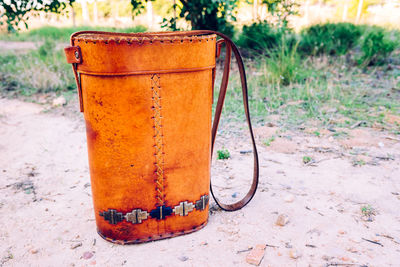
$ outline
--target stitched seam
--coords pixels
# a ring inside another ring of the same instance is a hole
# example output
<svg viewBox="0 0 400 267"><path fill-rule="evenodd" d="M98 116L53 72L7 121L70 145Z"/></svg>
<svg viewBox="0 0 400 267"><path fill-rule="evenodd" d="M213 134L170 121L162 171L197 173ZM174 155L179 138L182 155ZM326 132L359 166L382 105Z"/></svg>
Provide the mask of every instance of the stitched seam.
<svg viewBox="0 0 400 267"><path fill-rule="evenodd" d="M213 65L209 66L192 68L172 69L150 70L138 70L134 71L118 72L112 72L114 73L106 72L95 72L84 70L78 70L79 74L83 74L95 76L113 76L117 75L118 76L139 75L147 75L156 73L159 74L179 73L192 72L206 71L208 70L215 69L216 65Z"/></svg>
<svg viewBox="0 0 400 267"><path fill-rule="evenodd" d="M151 77L152 101L153 105L152 107L153 111L154 133L155 146L154 144L155 152L154 154L155 158L155 167L156 181L155 179L156 187L156 197L158 205L163 206L165 202L164 187L164 161L163 138L162 123L162 119L161 108L162 110L161 101L161 95L160 76L157 74L153 74Z"/></svg>
<svg viewBox="0 0 400 267"><path fill-rule="evenodd" d="M199 42L213 40L217 38L213 36L174 36L170 37L166 36L154 36L144 37L112 36L100 36L84 35L82 36L73 37L73 41L74 40L78 42L82 42L81 41L86 43L90 42L94 44L99 43L109 44L111 42L118 44L126 43L126 44L130 45L133 43L137 43L141 44L146 42L147 43L153 43L158 42L167 44L176 42L181 44L183 41L192 42Z"/></svg>

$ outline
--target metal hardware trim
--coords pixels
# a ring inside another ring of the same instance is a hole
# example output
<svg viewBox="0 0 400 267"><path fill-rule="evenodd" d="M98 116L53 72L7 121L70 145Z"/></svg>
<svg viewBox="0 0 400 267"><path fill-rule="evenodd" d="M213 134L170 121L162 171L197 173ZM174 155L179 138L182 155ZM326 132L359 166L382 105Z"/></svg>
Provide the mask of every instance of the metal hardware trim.
<svg viewBox="0 0 400 267"><path fill-rule="evenodd" d="M111 224L114 225L124 221L129 222L133 224L139 224L148 219L153 218L158 220L162 220L169 216L175 215L180 216L188 216L192 211L196 210L201 211L205 210L209 202L209 195L203 195L194 203L187 201L182 201L177 205L173 207L165 206L166 205L158 206L149 212L150 211L143 210L139 208L135 209L132 209L132 211L125 214L114 209L109 209L106 211L102 211L98 214Z"/></svg>

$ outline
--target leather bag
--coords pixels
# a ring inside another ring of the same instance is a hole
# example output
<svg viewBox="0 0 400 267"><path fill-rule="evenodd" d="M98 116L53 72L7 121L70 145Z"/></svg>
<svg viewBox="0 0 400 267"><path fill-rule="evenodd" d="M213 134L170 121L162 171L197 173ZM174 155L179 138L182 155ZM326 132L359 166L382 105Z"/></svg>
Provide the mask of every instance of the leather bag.
<svg viewBox="0 0 400 267"><path fill-rule="evenodd" d="M98 233L106 240L120 244L137 243L167 238L193 232L207 224L210 195L210 167L213 148L227 88L232 51L236 58L241 80L245 113L251 137L254 166L252 187L242 200L232 204L223 204L215 198L216 204L224 210L233 211L244 207L255 194L258 182L258 156L250 119L246 78L243 62L238 49L228 37L218 32L205 31L143 33L131 34L89 31L72 33L70 46L65 48L67 62L72 65L77 84L80 108L84 115L86 125L90 172L94 207ZM226 52L222 82L213 122L212 117L213 93L217 59L224 43Z"/></svg>

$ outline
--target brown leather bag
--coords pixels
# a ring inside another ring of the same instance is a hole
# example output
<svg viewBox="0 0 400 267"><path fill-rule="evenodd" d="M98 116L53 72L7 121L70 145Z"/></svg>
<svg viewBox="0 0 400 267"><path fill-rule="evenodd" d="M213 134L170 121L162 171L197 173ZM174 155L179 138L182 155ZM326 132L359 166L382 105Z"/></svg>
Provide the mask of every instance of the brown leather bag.
<svg viewBox="0 0 400 267"><path fill-rule="evenodd" d="M89 161L93 198L98 233L106 240L122 244L144 242L176 236L196 231L207 223L210 185L210 168L212 151L227 88L232 50L236 57L240 73L245 111L253 147L254 159L254 174L251 188L244 198L236 203L228 205L215 200L222 209L229 211L240 209L248 203L255 194L258 182L258 157L250 119L247 88L244 66L238 50L231 40L223 34L211 31L168 32L129 34L87 31L74 33L71 37L71 46L65 49L67 61L72 64L78 88L80 107L86 122ZM212 123L212 101L217 57L224 42L226 47L225 67L214 119Z"/></svg>

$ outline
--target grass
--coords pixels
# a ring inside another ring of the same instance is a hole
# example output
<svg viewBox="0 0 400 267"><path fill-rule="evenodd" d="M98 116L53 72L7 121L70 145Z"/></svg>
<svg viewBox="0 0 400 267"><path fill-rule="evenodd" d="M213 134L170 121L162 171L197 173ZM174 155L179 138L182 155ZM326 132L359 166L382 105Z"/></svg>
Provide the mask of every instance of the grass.
<svg viewBox="0 0 400 267"><path fill-rule="evenodd" d="M364 160L360 159L355 159L354 161L353 159L352 165L356 167L360 167L366 165L366 162Z"/></svg>
<svg viewBox="0 0 400 267"><path fill-rule="evenodd" d="M263 144L266 146L270 146L273 141L275 141L275 136L271 136L271 137L263 141Z"/></svg>
<svg viewBox="0 0 400 267"><path fill-rule="evenodd" d="M93 27L44 27L17 34L0 34L0 40L13 41L38 41L38 50L31 50L25 53L18 53L11 51L0 52L0 93L4 94L13 95L31 96L38 93L61 92L69 92L76 89L75 81L73 75L70 65L66 62L64 53L62 49L63 45L56 46L61 43L67 43L71 34L76 31L87 30L115 31L124 32L139 32L146 31L145 26L136 26L138 27L127 28Z"/></svg>
<svg viewBox="0 0 400 267"><path fill-rule="evenodd" d="M370 127L377 124L386 126L385 113L400 115L400 95L399 91L400 69L396 68L389 69L385 66L376 66L363 69L348 63L346 57L319 56L307 58L301 61L294 60L294 64L289 67L295 69L296 77L291 79L286 83L279 82L276 78L286 72L270 66L278 62L265 62L272 59L268 58L259 62L248 62L247 68L249 87L249 99L253 120L260 124L268 122L271 115L279 115L278 125L291 128L316 122L321 126L326 128L339 127L349 127L359 121L364 121L363 126ZM228 118L233 120L237 119L243 120L242 100L239 77L233 71L224 107L224 114L229 114ZM289 57L283 65L289 66L293 59ZM400 128L393 124L393 130L398 132Z"/></svg>
<svg viewBox="0 0 400 267"><path fill-rule="evenodd" d="M0 54L0 92L15 95L29 96L34 94L41 93L67 91L75 89L75 83L71 68L65 59L63 51L55 49L55 42L47 40L36 50L32 50L27 53L16 53L8 52Z"/></svg>
<svg viewBox="0 0 400 267"><path fill-rule="evenodd" d="M220 160L229 159L230 157L230 152L226 149L221 149L223 150L218 150L217 153L217 159Z"/></svg>
<svg viewBox="0 0 400 267"><path fill-rule="evenodd" d="M73 27L59 27L47 26L16 34L0 34L0 40L11 41L43 41L47 39L50 39L57 42L69 42L70 35L75 32L80 31L111 31L115 32L115 31L127 33L134 32L144 32L148 29L144 26L139 25L139 26L123 28L105 27L91 27L87 26Z"/></svg>
<svg viewBox="0 0 400 267"><path fill-rule="evenodd" d="M313 160L310 156L303 156L303 159L302 160L304 164L308 164L309 163Z"/></svg>
<svg viewBox="0 0 400 267"><path fill-rule="evenodd" d="M374 208L370 205L364 205L360 207L361 213L361 217L364 221L368 221L370 222L374 220L374 216L378 215L377 214L377 212L375 208Z"/></svg>

